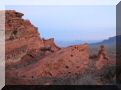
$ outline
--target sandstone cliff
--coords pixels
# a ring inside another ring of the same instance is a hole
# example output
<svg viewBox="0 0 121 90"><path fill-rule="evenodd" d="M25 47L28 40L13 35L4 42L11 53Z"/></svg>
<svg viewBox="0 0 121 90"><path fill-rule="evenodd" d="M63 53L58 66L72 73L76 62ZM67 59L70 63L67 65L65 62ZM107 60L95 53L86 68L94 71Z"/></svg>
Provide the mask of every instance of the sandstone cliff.
<svg viewBox="0 0 121 90"><path fill-rule="evenodd" d="M34 26L34 24L33 26L29 20L26 20L22 19L23 14L15 11L13 10L6 10L5 15L6 16L5 19L5 40L6 40L5 42L6 46L5 44L6 52L6 60L16 60L16 61L20 59L23 55L25 55L27 51L34 49L38 49L44 46L44 45L41 38L40 39L40 35L39 35L37 27Z"/></svg>
<svg viewBox="0 0 121 90"><path fill-rule="evenodd" d="M22 18L23 14L15 11L13 10L6 10L5 14L6 16L5 27L6 47L5 45L6 51L6 65L7 69L6 72L9 76L6 77L15 77L21 79L21 78L24 79L28 80L29 77L30 81L33 77L37 78L48 77L62 77L66 75L71 75L75 74L82 73L87 69L88 69L89 61L89 48L87 44L83 45L72 46L65 48L59 48L54 42L54 38L48 39L43 39L41 38L37 28L38 27L33 26L29 20L25 20Z"/></svg>
<svg viewBox="0 0 121 90"><path fill-rule="evenodd" d="M30 20L24 20L22 17L24 14L17 12L14 10L6 10L5 13L5 39L6 47L5 45L6 51L6 61L10 62L13 61L17 61L21 60L22 57L28 53L26 52L31 52L33 50L38 50L38 51L42 48L44 48L49 45L53 50L58 50L59 48L54 44L54 40L48 39L50 40L45 40L41 39L41 37L38 31L38 28L36 27L32 24L31 24Z"/></svg>
<svg viewBox="0 0 121 90"><path fill-rule="evenodd" d="M93 80L95 84L96 82L97 84L96 78L94 81L95 76L94 74L101 65L101 69L108 64L103 63L104 59L104 57L96 61L97 56L90 56L90 49L88 44L80 45L75 45L64 48L61 48L57 46L54 42L54 38L48 39L42 39L38 31L38 28L36 27L28 20L23 19L22 17L24 14L17 12L14 10L6 10L5 13L5 45L6 53L5 51L6 67L6 84L10 84L16 85L14 84L20 85L24 84L29 85L34 85L32 84L39 85L43 84L47 85L54 84L55 78L59 78L57 79L56 79L60 84L59 79L62 78L69 78L73 76L77 77L82 75L88 77L91 81L88 82L92 83ZM102 51L99 56L104 56ZM87 72L89 76L86 76L85 72L86 74Z"/></svg>

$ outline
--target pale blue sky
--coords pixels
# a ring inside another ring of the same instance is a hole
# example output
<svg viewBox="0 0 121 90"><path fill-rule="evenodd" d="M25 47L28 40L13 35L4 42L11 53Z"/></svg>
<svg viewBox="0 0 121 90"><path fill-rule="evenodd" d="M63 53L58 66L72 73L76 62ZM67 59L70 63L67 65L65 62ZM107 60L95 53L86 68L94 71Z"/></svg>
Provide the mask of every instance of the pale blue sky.
<svg viewBox="0 0 121 90"><path fill-rule="evenodd" d="M14 9L25 14L24 18L27 19L31 20L33 24L39 28L39 32L41 33L41 37L47 38L51 38L53 37L57 40L79 40L85 41L94 40L101 40L109 38L107 37L115 36L116 34L116 28L115 30L116 22L116 10L115 6L7 6L6 9Z"/></svg>

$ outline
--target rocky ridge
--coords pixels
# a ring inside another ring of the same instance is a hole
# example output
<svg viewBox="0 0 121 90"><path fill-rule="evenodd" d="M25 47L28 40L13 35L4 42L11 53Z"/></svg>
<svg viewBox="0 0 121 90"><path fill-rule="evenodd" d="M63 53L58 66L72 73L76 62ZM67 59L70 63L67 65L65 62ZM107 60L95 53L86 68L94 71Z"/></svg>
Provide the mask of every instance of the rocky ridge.
<svg viewBox="0 0 121 90"><path fill-rule="evenodd" d="M63 48L58 47L54 42L54 38L48 39L42 39L38 31L38 28L36 27L28 20L23 19L22 17L24 14L17 12L14 10L6 10L5 13L6 17L5 18L5 44L6 53L5 51L6 65L6 83L9 84L24 84L22 83L29 85L34 84L38 85L39 84L53 84L50 79L47 79L46 82L42 82L38 81L39 79L46 78L61 78L67 76L72 76L85 73L88 70L90 70L90 49L88 44L78 45L74 45L69 47Z"/></svg>

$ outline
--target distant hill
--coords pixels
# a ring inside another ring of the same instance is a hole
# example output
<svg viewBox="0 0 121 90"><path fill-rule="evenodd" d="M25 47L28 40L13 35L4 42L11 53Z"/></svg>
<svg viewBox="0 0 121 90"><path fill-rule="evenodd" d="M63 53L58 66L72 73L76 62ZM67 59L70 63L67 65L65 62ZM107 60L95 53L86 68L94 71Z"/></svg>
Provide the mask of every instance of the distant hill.
<svg viewBox="0 0 121 90"><path fill-rule="evenodd" d="M116 45L116 40L117 42L117 44L121 44L121 35L116 36L112 37L111 37L108 39L102 41L102 42L90 44L93 45Z"/></svg>
<svg viewBox="0 0 121 90"><path fill-rule="evenodd" d="M102 42L96 43L91 44L93 45L101 45L99 44L108 45L115 45L116 43L116 37L111 37L111 38L104 40Z"/></svg>
<svg viewBox="0 0 121 90"><path fill-rule="evenodd" d="M65 41L56 41L56 44L61 47L65 47L73 45L79 45L84 43L88 43L90 45L116 45L116 40L117 42L117 44L121 44L121 35L119 35L117 36L111 37L102 41L83 41L79 40Z"/></svg>

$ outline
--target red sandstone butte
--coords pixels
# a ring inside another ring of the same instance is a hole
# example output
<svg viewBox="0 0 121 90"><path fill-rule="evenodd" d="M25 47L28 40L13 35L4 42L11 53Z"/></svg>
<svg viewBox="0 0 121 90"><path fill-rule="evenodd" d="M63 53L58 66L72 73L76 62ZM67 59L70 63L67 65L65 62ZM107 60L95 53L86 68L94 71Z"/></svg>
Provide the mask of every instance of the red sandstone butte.
<svg viewBox="0 0 121 90"><path fill-rule="evenodd" d="M7 66L6 75L6 80L8 80L7 82L14 84L17 83L21 84L25 82L26 84L30 84L30 81L34 78L53 77L63 77L67 75L73 75L83 73L88 69L89 69L89 48L88 44L80 45L76 45L65 48L59 48L54 42L54 38L48 39L43 39L41 38L39 33L37 27L34 26L29 20L25 20L22 18L23 14L15 11L13 10L6 10L5 12L6 16L5 27L5 32L6 42L5 40L6 47L5 45L6 51L6 68ZM12 80L10 79L13 78ZM39 83L34 83L37 84Z"/></svg>
<svg viewBox="0 0 121 90"><path fill-rule="evenodd" d="M22 19L23 14L15 11L13 10L6 10L5 13L6 18L5 21L5 44L6 56L6 60L16 60L16 61L20 59L23 55L25 55L27 51L34 49L38 49L44 46L44 45L41 38L40 39L40 34L38 32L37 26L36 28L34 25L33 26L29 20L26 20Z"/></svg>
<svg viewBox="0 0 121 90"><path fill-rule="evenodd" d="M17 12L14 10L6 10L5 13L5 43L6 57L5 55L6 59L6 62L9 63L14 61L15 62L20 61L23 56L27 54L27 52L29 52L33 50L39 51L42 48L47 47L45 46L50 46L52 49L57 51L59 48L54 43L54 39L45 40L44 41L41 37L38 31L38 28L33 25L30 21L31 20L26 20L21 17L24 15L24 14ZM47 42L47 45L46 44Z"/></svg>

